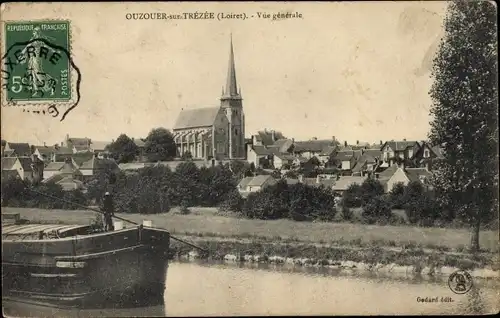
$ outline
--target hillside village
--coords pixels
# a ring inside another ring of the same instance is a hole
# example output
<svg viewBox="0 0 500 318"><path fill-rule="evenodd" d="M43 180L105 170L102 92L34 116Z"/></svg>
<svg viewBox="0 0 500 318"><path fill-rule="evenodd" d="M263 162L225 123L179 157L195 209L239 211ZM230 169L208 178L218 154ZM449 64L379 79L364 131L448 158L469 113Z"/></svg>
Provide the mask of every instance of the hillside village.
<svg viewBox="0 0 500 318"><path fill-rule="evenodd" d="M321 185L332 188L336 192L340 194L353 184L360 184L368 177L372 176L382 183L386 192L390 192L393 186L399 182L406 184L412 181L419 181L425 184L432 172L433 163L442 158L441 149L423 141L394 140L372 144L358 141L354 144L340 143L333 136L331 140L312 139L305 141L296 141L292 138L284 138L282 133L272 130L263 130L245 140L246 156L243 160L252 167L253 175L243 178L238 185L238 189L243 196L262 189L269 185L275 184L279 178L285 179L288 184L302 183L313 186ZM60 185L66 190L80 189L85 191L85 183L102 170L111 168L117 170L132 171L148 166L163 165L173 169L183 161L179 156L171 161L147 162L142 154L146 142L142 139L133 139L141 153L135 162L117 164L110 156L106 146L112 142L94 141L89 138L72 137L68 136L60 143L52 146L10 142L2 140L2 179L12 176L16 176L26 180L40 179L44 183L52 182ZM189 159L199 167L213 165L219 162L226 162L230 160L221 160L193 158Z"/></svg>
<svg viewBox="0 0 500 318"><path fill-rule="evenodd" d="M64 190L86 190L85 183L104 170L109 169L117 171L134 171L148 166L163 165L173 170L186 159L194 162L199 168L232 161L243 161L250 166L252 174L238 181L238 190L243 197L276 183L278 179L285 179L288 184L302 183L313 186L323 185L340 194L353 184L361 184L368 177L377 178L388 193L396 183L408 184L412 181L418 181L426 185L436 160L443 158L441 148L424 141L397 140L381 141L375 144L357 141L353 144L339 142L335 137L325 140L314 138L307 140L297 140L285 137L282 132L266 129L249 135L245 131L245 119L241 89L237 84L233 45L231 38L226 82L218 106L181 110L170 134L170 144L166 146L176 154L169 156L170 161L151 160L145 153L146 139L136 138L130 139L137 151L132 162L115 162L110 154L109 147L114 141L98 141L85 137L67 135L62 142L54 145L32 145L23 142L2 140L2 177L17 176L24 180L34 180L61 185Z"/></svg>

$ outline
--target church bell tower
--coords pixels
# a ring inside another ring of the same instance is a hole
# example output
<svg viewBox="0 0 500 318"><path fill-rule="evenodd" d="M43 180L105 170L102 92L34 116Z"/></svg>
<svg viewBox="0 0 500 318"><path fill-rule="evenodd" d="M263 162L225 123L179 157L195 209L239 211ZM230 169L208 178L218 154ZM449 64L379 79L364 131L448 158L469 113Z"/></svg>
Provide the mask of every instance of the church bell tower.
<svg viewBox="0 0 500 318"><path fill-rule="evenodd" d="M221 97L221 107L224 111L229 122L228 132L229 154L230 159L245 158L245 131L244 114L242 104L241 89L238 91L236 76L233 45L231 35L230 44L230 50L226 84Z"/></svg>

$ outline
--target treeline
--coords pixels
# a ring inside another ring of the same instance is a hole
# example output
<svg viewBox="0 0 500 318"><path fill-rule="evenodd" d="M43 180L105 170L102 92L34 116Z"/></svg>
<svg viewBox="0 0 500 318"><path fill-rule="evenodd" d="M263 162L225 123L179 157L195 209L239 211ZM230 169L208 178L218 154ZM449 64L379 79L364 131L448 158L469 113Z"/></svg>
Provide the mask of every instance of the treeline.
<svg viewBox="0 0 500 318"><path fill-rule="evenodd" d="M362 208L363 214L363 219L368 223L384 222L393 223L397 223L402 222L391 212L396 209L404 210L409 222L415 224L426 226L434 225L434 223L447 217L440 213L441 209L433 197L433 193L425 188L422 183L415 181L411 182L407 185L400 183L395 184L390 193L385 193L383 185L378 180L369 178L364 181L361 185L357 184L351 185L343 194L341 202L342 212L347 215L351 215L350 209L355 208Z"/></svg>
<svg viewBox="0 0 500 318"><path fill-rule="evenodd" d="M60 185L52 183L43 183L32 185L22 181L18 178L10 178L6 180L2 180L1 187L1 205L4 206L30 208L55 209L69 209L73 210L82 208L75 204L67 203L70 202L76 203L80 205L87 206L89 203L88 197L80 190L64 191ZM56 200L52 198L59 198L64 200Z"/></svg>

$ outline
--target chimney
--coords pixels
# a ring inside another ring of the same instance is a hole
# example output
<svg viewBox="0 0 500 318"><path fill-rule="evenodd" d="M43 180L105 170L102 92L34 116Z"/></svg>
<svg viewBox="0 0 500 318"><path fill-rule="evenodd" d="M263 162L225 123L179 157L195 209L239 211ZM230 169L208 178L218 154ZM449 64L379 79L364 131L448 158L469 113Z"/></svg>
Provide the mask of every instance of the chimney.
<svg viewBox="0 0 500 318"><path fill-rule="evenodd" d="M384 145L383 144L382 140L380 140L380 146Z"/></svg>
<svg viewBox="0 0 500 318"><path fill-rule="evenodd" d="M271 130L271 135L273 142L276 141L275 134L275 130Z"/></svg>
<svg viewBox="0 0 500 318"><path fill-rule="evenodd" d="M356 145L359 145L359 140L357 140L356 143Z"/></svg>
<svg viewBox="0 0 500 318"><path fill-rule="evenodd" d="M43 146L46 147L46 142L43 142Z"/></svg>
<svg viewBox="0 0 500 318"><path fill-rule="evenodd" d="M347 147L348 145L347 141L344 141L344 147Z"/></svg>
<svg viewBox="0 0 500 318"><path fill-rule="evenodd" d="M69 141L69 134L66 134L66 141Z"/></svg>
<svg viewBox="0 0 500 318"><path fill-rule="evenodd" d="M302 174L298 176L298 179L300 183L303 183L303 175Z"/></svg>
<svg viewBox="0 0 500 318"><path fill-rule="evenodd" d="M404 138L403 141L406 141L406 138Z"/></svg>

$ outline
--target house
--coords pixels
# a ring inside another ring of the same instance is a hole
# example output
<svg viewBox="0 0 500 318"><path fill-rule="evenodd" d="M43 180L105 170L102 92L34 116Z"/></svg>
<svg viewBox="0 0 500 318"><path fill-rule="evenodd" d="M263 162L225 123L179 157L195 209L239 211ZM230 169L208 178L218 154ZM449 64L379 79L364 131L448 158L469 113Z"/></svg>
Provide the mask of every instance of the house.
<svg viewBox="0 0 500 318"><path fill-rule="evenodd" d="M73 151L71 148L63 146L55 145L56 153L55 153L53 162L65 162L65 160L73 155Z"/></svg>
<svg viewBox="0 0 500 318"><path fill-rule="evenodd" d="M348 151L343 150L345 151L338 151L335 156L334 159L343 174L350 174L355 166L359 157L361 156L361 151L347 150Z"/></svg>
<svg viewBox="0 0 500 318"><path fill-rule="evenodd" d="M145 149L146 143L144 139L140 138L132 138L132 140L136 145L138 148L138 154L136 159L140 162L146 161L145 153Z"/></svg>
<svg viewBox="0 0 500 318"><path fill-rule="evenodd" d="M339 195L342 195L351 185L356 184L361 185L367 178L368 177L358 176L340 176L335 182L332 188L335 193Z"/></svg>
<svg viewBox="0 0 500 318"><path fill-rule="evenodd" d="M30 157L3 157L2 160L2 171L8 170L12 170L17 171L19 177L23 180L34 181L43 179L43 162L36 157L32 158Z"/></svg>
<svg viewBox="0 0 500 318"><path fill-rule="evenodd" d="M364 150L362 156L358 157L357 161L352 169L352 175L356 175L360 176L371 175L376 169L379 163L380 153L378 156L373 152ZM371 154L373 153L374 155Z"/></svg>
<svg viewBox="0 0 500 318"><path fill-rule="evenodd" d="M433 190L432 184L430 183L430 179L432 176L432 172L431 172L426 168L406 168L405 171L407 175L409 180L412 182L417 181L415 182L420 182L424 187L425 189L429 191Z"/></svg>
<svg viewBox="0 0 500 318"><path fill-rule="evenodd" d="M91 139L87 138L88 137L80 138L70 137L67 133L65 142L63 144L64 146L69 148L71 149L73 153L88 152L92 151L91 150Z"/></svg>
<svg viewBox="0 0 500 318"><path fill-rule="evenodd" d="M33 154L35 155L41 160L47 163L56 161L56 154L58 153L58 149L54 146L48 146L47 147L45 142L43 146L33 146L33 150L34 150Z"/></svg>
<svg viewBox="0 0 500 318"><path fill-rule="evenodd" d="M247 148L247 160L250 164L253 163L256 168L261 167L268 165L268 160L272 157L272 153L264 146L260 145L248 145Z"/></svg>
<svg viewBox="0 0 500 318"><path fill-rule="evenodd" d="M384 187L385 192L390 192L397 183L401 183L404 185L408 185L409 183L414 181L422 183L427 190L432 190L432 186L429 182L432 175L430 171L425 168L402 168L395 164L378 174L377 177Z"/></svg>
<svg viewBox="0 0 500 318"><path fill-rule="evenodd" d="M27 143L18 143L6 142L4 149L4 156L9 157L30 157L31 155L31 148L29 144Z"/></svg>
<svg viewBox="0 0 500 318"><path fill-rule="evenodd" d="M51 164L62 164L59 170L54 174L47 178L43 180L43 183L51 183L58 184L62 187L64 191L69 191L78 189L86 192L86 188L83 183L83 175L78 168L74 166L72 160L68 159L63 163L55 162Z"/></svg>
<svg viewBox="0 0 500 318"><path fill-rule="evenodd" d="M433 165L440 160L444 160L444 154L443 149L439 146L432 146L427 142L423 141L421 147L416 153L413 160L415 167L424 167L428 169L426 170L433 171Z"/></svg>
<svg viewBox="0 0 500 318"><path fill-rule="evenodd" d="M96 141L92 140L90 146L90 151L99 158L106 158L109 153L106 148L107 146L111 144L111 141Z"/></svg>
<svg viewBox="0 0 500 318"><path fill-rule="evenodd" d="M15 170L2 170L1 175L1 181L4 182L11 179L16 178L20 178L19 173Z"/></svg>
<svg viewBox="0 0 500 318"><path fill-rule="evenodd" d="M292 159L293 157L292 164L293 166L298 168L303 166L310 161L313 157L312 157L309 159L305 157L299 156L295 157L291 156Z"/></svg>
<svg viewBox="0 0 500 318"><path fill-rule="evenodd" d="M297 158L289 154L275 154L273 157L273 165L275 169L289 169L292 164L293 166L295 159L297 159Z"/></svg>
<svg viewBox="0 0 500 318"><path fill-rule="evenodd" d="M265 146L267 147L273 145L277 140L284 139L284 137L282 133L278 131L265 129L264 131L259 131L255 134L251 136L253 145L261 146Z"/></svg>
<svg viewBox="0 0 500 318"><path fill-rule="evenodd" d="M243 107L243 99L237 85L234 57L232 40L230 44L229 61L226 85L220 98L220 106L194 109L186 109L181 111L173 129L174 137L177 149L177 156L182 156L185 152L189 151L195 159L213 159L217 160L226 159L244 159L246 155L245 142L245 119Z"/></svg>
<svg viewBox="0 0 500 318"><path fill-rule="evenodd" d="M245 197L250 193L260 191L266 187L276 184L277 182L272 176L268 175L259 175L251 177L246 177L241 180L237 186L237 188L241 195Z"/></svg>
<svg viewBox="0 0 500 318"><path fill-rule="evenodd" d="M326 146L317 156L321 163L325 165L330 159L330 158L336 154L337 148L336 146Z"/></svg>
<svg viewBox="0 0 500 318"><path fill-rule="evenodd" d="M421 144L417 141L408 141L407 142L405 138L403 141L395 141L393 140L385 142L381 148L383 165L385 167L389 167L395 162L412 160L417 152L421 148Z"/></svg>
<svg viewBox="0 0 500 318"><path fill-rule="evenodd" d="M69 157L68 158L70 158L75 166L78 167L82 166L82 164L92 159L93 158L98 157L92 152L82 152L78 153L75 153L73 154ZM66 158L62 161L65 162L66 162Z"/></svg>
<svg viewBox="0 0 500 318"><path fill-rule="evenodd" d="M101 159L94 156L89 160L84 162L77 168L81 171L84 181L99 173L100 172L108 170L115 171L119 170L118 166L115 161L108 159Z"/></svg>
<svg viewBox="0 0 500 318"><path fill-rule="evenodd" d="M322 186L333 189L333 185L334 185L337 179L335 178L331 178L330 176L326 177L323 177L319 175L315 178L304 178L303 175L299 175L296 183L301 183L310 186L314 187L318 187ZM292 179L287 179L287 184L294 184L294 181L288 181L289 180L294 180Z"/></svg>
<svg viewBox="0 0 500 318"><path fill-rule="evenodd" d="M291 152L292 147L294 143L294 139L286 139L282 138L275 141L273 144L266 146L273 154L280 153L285 154L290 154Z"/></svg>
<svg viewBox="0 0 500 318"><path fill-rule="evenodd" d="M83 174L79 171L78 166L77 167L72 159L73 158L67 158L65 162L52 162L47 165L44 169L44 181L50 179L54 176L63 173L63 172L67 174L71 172L71 174L78 174L78 176L82 176L83 177ZM78 178L76 179L82 180L84 179L82 178Z"/></svg>
<svg viewBox="0 0 500 318"><path fill-rule="evenodd" d="M318 156L326 148L334 145L335 139L331 140L318 140L314 137L312 140L306 141L298 141L293 143L292 150L293 154L305 157L305 158L310 159L315 156Z"/></svg>

